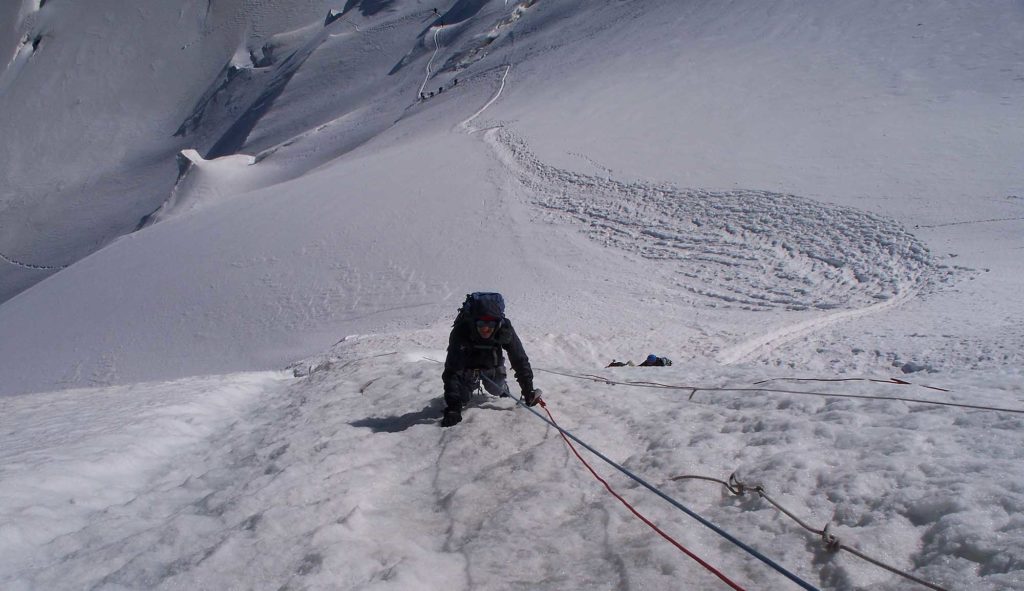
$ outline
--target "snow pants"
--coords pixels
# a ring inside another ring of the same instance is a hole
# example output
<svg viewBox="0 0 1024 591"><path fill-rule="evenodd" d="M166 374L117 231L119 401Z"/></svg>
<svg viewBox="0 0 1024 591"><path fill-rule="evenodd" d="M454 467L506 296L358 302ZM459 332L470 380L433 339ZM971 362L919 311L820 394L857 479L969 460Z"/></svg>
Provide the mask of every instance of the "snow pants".
<svg viewBox="0 0 1024 591"><path fill-rule="evenodd" d="M505 397L510 395L509 388L506 381L506 372L504 366L492 369L483 369L463 370L455 373L452 383L448 384L444 393L444 399L448 408L461 409L469 403L474 392L482 386L488 393L494 396Z"/></svg>

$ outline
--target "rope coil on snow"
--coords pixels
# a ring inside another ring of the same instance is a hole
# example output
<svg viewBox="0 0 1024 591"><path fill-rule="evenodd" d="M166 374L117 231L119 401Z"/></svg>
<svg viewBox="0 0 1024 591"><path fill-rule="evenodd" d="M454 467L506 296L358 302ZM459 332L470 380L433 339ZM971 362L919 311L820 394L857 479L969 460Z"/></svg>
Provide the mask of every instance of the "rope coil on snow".
<svg viewBox="0 0 1024 591"><path fill-rule="evenodd" d="M935 591L948 591L942 587L919 578L869 556L857 549L845 544L836 536L829 531L831 524L827 524L823 529L817 529L807 524L797 516L770 497L762 485L750 486L737 479L734 472L729 478L728 482L710 477L694 475L682 475L671 478L671 480L697 479L719 483L729 490L733 495L742 496L749 492L753 492L800 525L804 529L820 537L825 548L832 553L844 550L864 560L891 572Z"/></svg>

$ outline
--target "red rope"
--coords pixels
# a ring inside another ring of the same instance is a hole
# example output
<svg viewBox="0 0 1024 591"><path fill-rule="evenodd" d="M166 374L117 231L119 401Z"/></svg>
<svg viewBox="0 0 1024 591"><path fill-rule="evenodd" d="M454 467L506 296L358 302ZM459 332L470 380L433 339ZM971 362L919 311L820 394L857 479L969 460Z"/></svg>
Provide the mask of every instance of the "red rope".
<svg viewBox="0 0 1024 591"><path fill-rule="evenodd" d="M720 579L733 589L740 591L746 591L740 586L714 567L685 547L657 526L642 514L611 487L609 483L597 473L594 469L584 458L565 434L559 429L560 434L570 449L596 479L603 484L608 491L638 518L674 546ZM539 404L547 413L553 424L557 425L557 423L543 400L539 400Z"/></svg>

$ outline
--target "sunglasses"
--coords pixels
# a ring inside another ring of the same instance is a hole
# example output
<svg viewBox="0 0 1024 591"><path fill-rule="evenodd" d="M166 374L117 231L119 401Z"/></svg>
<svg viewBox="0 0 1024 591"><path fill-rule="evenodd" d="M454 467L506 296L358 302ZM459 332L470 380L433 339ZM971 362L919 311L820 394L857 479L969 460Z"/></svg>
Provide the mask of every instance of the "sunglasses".
<svg viewBox="0 0 1024 591"><path fill-rule="evenodd" d="M492 331L496 329L498 322L494 320L476 320L476 326L478 330L482 330L487 329Z"/></svg>

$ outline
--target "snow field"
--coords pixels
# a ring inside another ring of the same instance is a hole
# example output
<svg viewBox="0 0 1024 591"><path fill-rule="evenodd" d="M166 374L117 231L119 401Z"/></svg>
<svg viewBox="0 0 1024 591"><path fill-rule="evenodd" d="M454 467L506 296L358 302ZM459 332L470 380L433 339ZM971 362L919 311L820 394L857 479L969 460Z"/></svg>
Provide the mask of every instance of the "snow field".
<svg viewBox="0 0 1024 591"><path fill-rule="evenodd" d="M283 383L280 374L256 374L4 399L4 559L0 579L5 589L66 588L69 583L100 588L271 587L528 589L716 586L716 580L629 515L569 453L557 432L507 400L481 396L456 429L438 429L441 364L444 333L345 338L330 353L295 365L296 378ZM553 374L545 370L694 386L750 386L758 369L693 364L659 368L548 367L549 343L524 335L550 409L563 427L798 575L823 588L907 589L907 582L847 554L830 555L815 538L754 496L732 497L713 482L672 480L679 475L699 475L763 485L773 498L817 528L827 523L844 543L947 588L1011 589L1020 584L1023 492L1018 489L1024 420L1019 416L888 401L845 400L769 393L681 391L610 386ZM726 574L751 587L780 585L781 577L593 457L596 470L645 515ZM952 395L914 386L851 383L793 389L910 397L1024 408L1024 393L1006 386L1008 375L977 384L969 375L941 383ZM77 408L82 396L91 397L94 420L59 411Z"/></svg>
<svg viewBox="0 0 1024 591"><path fill-rule="evenodd" d="M0 578L5 588L17 582L14 572L50 569L56 578L45 584L40 580L26 588L59 587L71 583L59 565L69 556L77 556L85 570L95 570L96 551L107 552L141 536L156 523L175 518L177 496L201 466L201 462L180 463L182 457L202 456L207 442L224 430L237 426L258 397L274 391L282 378L277 372L186 379L163 384L140 384L107 390L73 390L41 396L4 398L0 403L3 409L0 430L2 434L0 504L3 514L0 539L5 562Z"/></svg>

